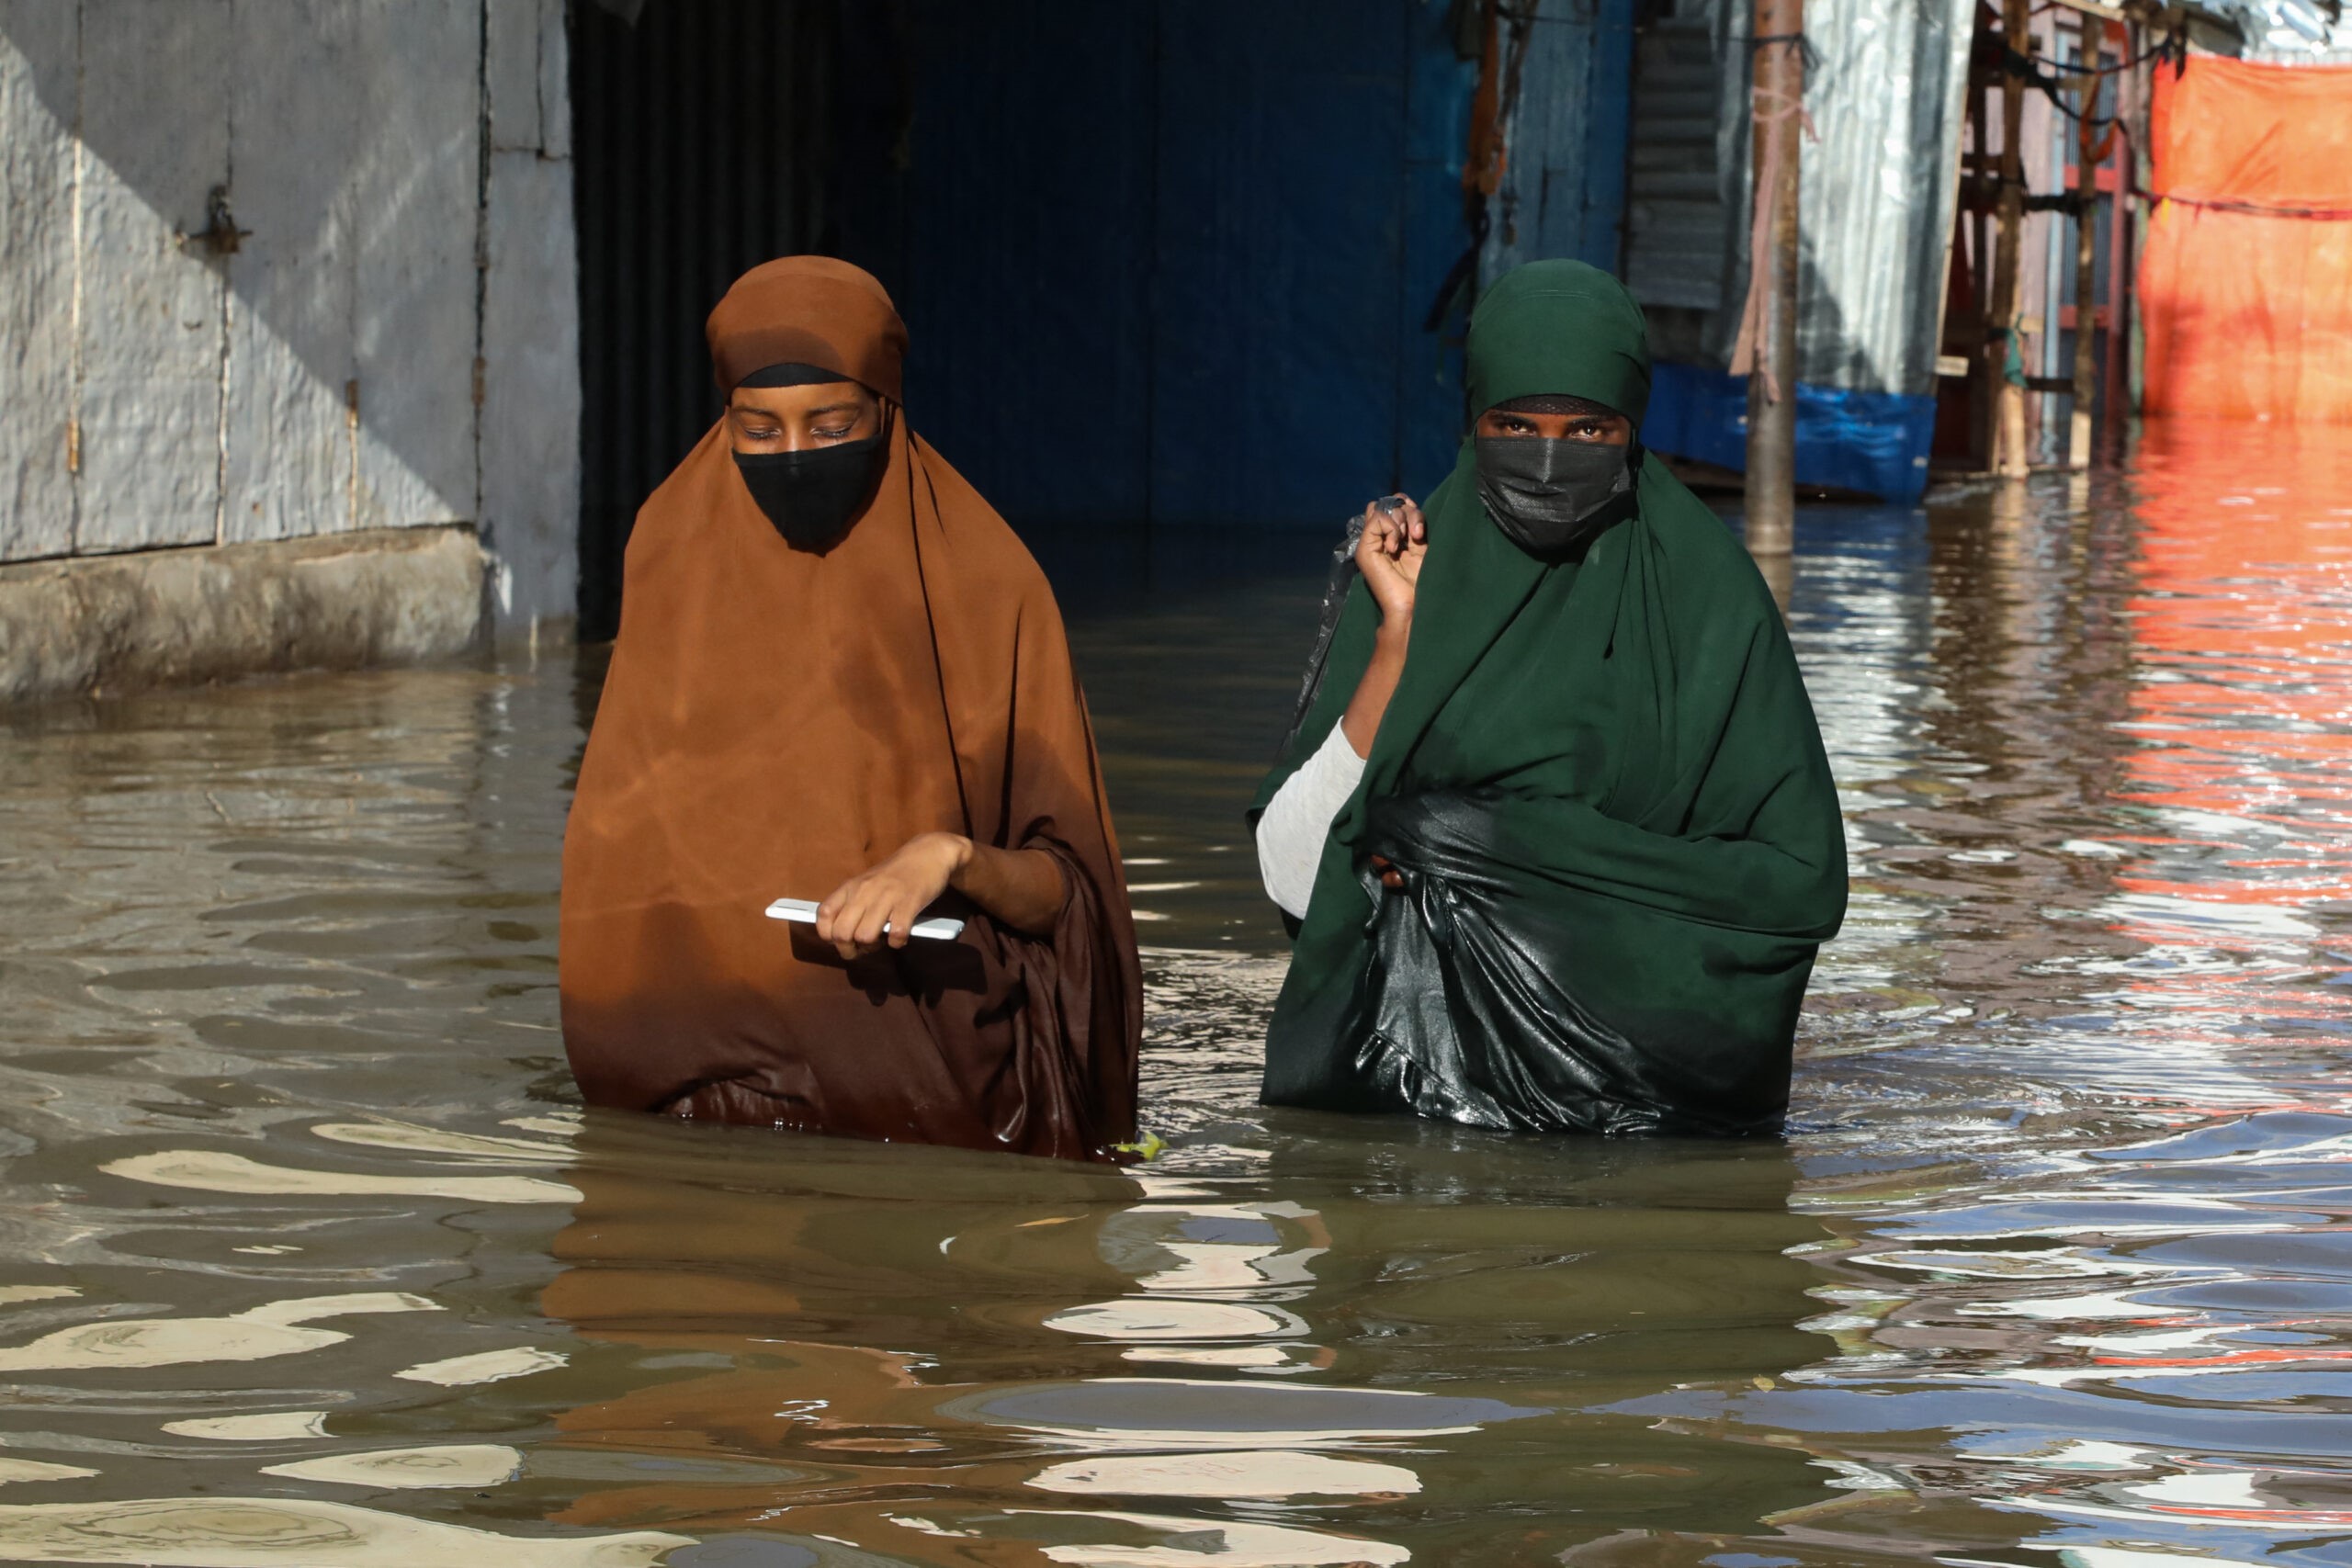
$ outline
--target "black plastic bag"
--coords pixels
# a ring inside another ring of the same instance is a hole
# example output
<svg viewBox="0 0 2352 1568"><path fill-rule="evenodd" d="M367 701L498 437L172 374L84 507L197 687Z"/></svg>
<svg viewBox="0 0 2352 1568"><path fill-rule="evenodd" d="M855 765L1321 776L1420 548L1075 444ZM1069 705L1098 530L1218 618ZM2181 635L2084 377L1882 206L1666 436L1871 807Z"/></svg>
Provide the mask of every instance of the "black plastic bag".
<svg viewBox="0 0 2352 1568"><path fill-rule="evenodd" d="M1347 1012L1336 1022L1336 1049L1319 1053L1321 1083L1290 1083L1281 1100L1340 1110L1397 1111L1495 1129L1610 1134L1736 1135L1777 1133L1786 1110L1785 1062L1735 1082L1712 1081L1723 1061L1676 1060L1623 1035L1582 1006L1564 977L1573 973L1574 933L1545 919L1538 901L1520 895L1510 857L1490 841L1493 815L1476 794L1428 793L1371 802L1357 866L1374 905L1369 957ZM1387 864L1399 886L1385 886L1374 858Z"/></svg>

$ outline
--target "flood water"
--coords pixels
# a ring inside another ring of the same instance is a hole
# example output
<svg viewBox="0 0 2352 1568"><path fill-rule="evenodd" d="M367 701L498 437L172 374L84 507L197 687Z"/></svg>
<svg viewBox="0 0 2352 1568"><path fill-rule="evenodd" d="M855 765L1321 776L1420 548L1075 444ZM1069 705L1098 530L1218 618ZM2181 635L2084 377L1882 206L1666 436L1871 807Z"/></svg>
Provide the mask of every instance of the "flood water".
<svg viewBox="0 0 2352 1568"><path fill-rule="evenodd" d="M1126 1173L580 1113L555 1030L556 854L594 659L282 681L17 716L0 737L0 1561L322 1568L959 1564L1855 1564L1883 1561L2158 1568L2169 1558L2352 1563L2352 446L2245 432L2153 432L2131 477L1804 518L1790 616L1849 811L1855 906L1815 977L1785 1145L1605 1145L1266 1111L1253 1104L1259 1033L1283 961L1238 817L1285 716L1319 585L1313 571L1094 559L1066 583L1151 957L1146 1115L1170 1152Z"/></svg>

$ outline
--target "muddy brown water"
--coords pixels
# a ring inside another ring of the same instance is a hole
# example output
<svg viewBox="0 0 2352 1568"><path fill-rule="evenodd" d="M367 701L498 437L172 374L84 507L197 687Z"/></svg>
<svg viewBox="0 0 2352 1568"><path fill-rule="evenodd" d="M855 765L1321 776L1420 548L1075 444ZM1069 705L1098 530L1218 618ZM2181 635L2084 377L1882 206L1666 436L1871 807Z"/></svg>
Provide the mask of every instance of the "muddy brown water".
<svg viewBox="0 0 2352 1568"><path fill-rule="evenodd" d="M1237 817L1286 710L1317 583L1296 570L1108 595L1068 589L1152 956L1146 1100L1166 1156L1124 1174L579 1112L554 1025L557 849L594 660L266 682L17 716L0 742L0 1562L219 1565L1519 1564L1844 1564L1890 1561L2162 1568L2176 1557L2342 1564L2352 1543L2352 463L2324 445L2255 462L2243 443L2171 445L2157 432L2130 479L1804 518L1791 617L1845 792L1855 858L1854 915L1816 976L1784 1145L1601 1145L1262 1111L1253 1103L1259 1031L1283 961Z"/></svg>

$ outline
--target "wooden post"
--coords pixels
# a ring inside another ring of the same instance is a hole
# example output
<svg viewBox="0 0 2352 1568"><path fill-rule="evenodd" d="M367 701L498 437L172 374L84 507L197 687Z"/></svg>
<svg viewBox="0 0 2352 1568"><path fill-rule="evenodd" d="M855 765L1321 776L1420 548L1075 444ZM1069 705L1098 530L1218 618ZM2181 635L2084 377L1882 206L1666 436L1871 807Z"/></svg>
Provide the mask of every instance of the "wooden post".
<svg viewBox="0 0 2352 1568"><path fill-rule="evenodd" d="M2092 464L2095 430L2097 307L2096 240L2098 208L2096 159L2098 139L2094 120L2101 79L2087 69L2097 65L2099 53L2100 26L2093 17L2081 17L2076 63L2086 68L2079 76L2075 192L2076 230L2074 361L2067 467L2079 471Z"/></svg>
<svg viewBox="0 0 2352 1568"><path fill-rule="evenodd" d="M1986 372L1995 389L1994 468L2006 477L2022 478L2030 471L2026 437L2026 388L2012 381L2007 372L2021 319L2020 280L2025 195L2021 141L2026 80L2018 62L2030 48L2029 0L2003 0L2003 37L2011 56L2005 64L1999 202L1986 347Z"/></svg>
<svg viewBox="0 0 2352 1568"><path fill-rule="evenodd" d="M2121 461L2123 434L2135 409L2126 375L2126 347L2132 333L2132 296L2131 271L2134 252L2130 238L2132 177L2128 154L2138 135L2133 126L2137 71L2127 69L2114 73L2109 103L2116 123L2110 130L2124 132L2113 144L2128 155L2115 159L2117 187L2109 202L2108 222L2109 242L2107 335L2102 356L2101 379L2105 400L2101 449L2109 464ZM2121 59L2128 61L2138 56L2141 32L2137 25L2128 28L2116 41Z"/></svg>
<svg viewBox="0 0 2352 1568"><path fill-rule="evenodd" d="M2154 65L2144 60L2133 72L2129 120L2128 181L2135 190L2148 190L2154 182L2151 141ZM2136 299L2136 276L2127 339L2127 387L2123 407L2135 418L2144 413L2145 380L2145 322ZM2130 259L2134 265L2147 254L2151 213L2148 202L2135 196L2129 203ZM2139 58L2145 52L2144 31L2134 28L2132 58Z"/></svg>
<svg viewBox="0 0 2352 1568"><path fill-rule="evenodd" d="M1784 556L1792 549L1794 490L1793 460L1797 367L1796 325L1799 246L1800 136L1804 85L1803 0L1755 0L1752 64L1752 155L1757 210L1771 214L1760 254L1750 256L1751 268L1766 269L1767 288L1749 381L1744 527L1747 547L1754 556Z"/></svg>
<svg viewBox="0 0 2352 1568"><path fill-rule="evenodd" d="M1974 308L1970 347L1980 361L1978 371L1968 378L1969 411L1969 451L1971 461L1989 470L1996 454L1996 378L1984 372L1985 325L1989 319L1993 231L1985 205L1981 199L1970 202L1970 299ZM1962 159L1970 177L1963 189L1978 189L1996 167L1988 77L1978 66L1971 51L1969 128L1973 136L1974 154Z"/></svg>

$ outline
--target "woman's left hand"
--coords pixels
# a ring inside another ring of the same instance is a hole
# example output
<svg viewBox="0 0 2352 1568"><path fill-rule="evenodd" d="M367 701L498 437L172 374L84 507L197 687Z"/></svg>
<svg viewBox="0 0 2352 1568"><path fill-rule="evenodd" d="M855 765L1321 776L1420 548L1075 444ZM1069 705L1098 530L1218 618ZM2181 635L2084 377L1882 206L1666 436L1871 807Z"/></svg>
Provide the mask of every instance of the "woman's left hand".
<svg viewBox="0 0 2352 1568"><path fill-rule="evenodd" d="M921 834L877 865L848 880L820 904L815 924L817 937L832 944L844 960L854 960L885 946L905 948L912 927L926 909L944 894L973 854L970 840L944 831Z"/></svg>

